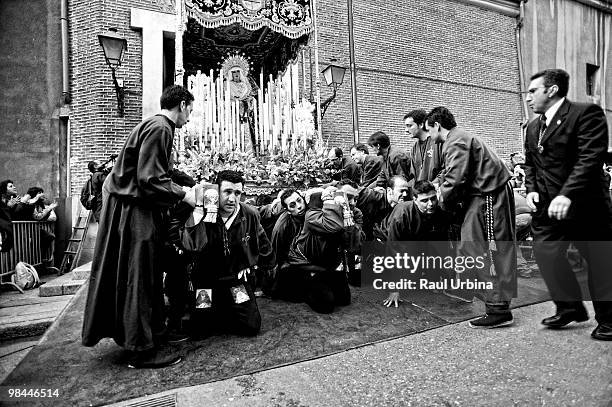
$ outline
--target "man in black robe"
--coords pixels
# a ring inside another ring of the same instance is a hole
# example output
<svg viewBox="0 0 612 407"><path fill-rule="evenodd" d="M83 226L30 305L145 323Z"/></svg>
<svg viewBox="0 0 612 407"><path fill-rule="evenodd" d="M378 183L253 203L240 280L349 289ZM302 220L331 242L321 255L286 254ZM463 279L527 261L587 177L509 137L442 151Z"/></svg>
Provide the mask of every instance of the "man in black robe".
<svg viewBox="0 0 612 407"><path fill-rule="evenodd" d="M322 192L315 192L310 195L303 228L291 245L287 261L289 272L294 274L297 289L292 293L297 296L290 300L297 302L305 302L317 313L332 313L336 306L344 306L350 304L350 293L346 273L342 270L337 270L341 260L345 230L344 221L346 214L343 208L344 200L340 197L334 197L335 187L328 187ZM356 226L347 226L353 228Z"/></svg>
<svg viewBox="0 0 612 407"><path fill-rule="evenodd" d="M364 143L357 143L351 148L350 153L351 157L355 163L361 167L362 176L359 185L361 187L373 187L378 177L382 170L382 158L379 156L370 155L368 148Z"/></svg>
<svg viewBox="0 0 612 407"><path fill-rule="evenodd" d="M331 161L332 168L336 171L331 178L336 181L341 181L345 179L348 179L356 183L360 183L362 175L361 168L349 157L344 157L342 149L337 147L330 149L328 157Z"/></svg>
<svg viewBox="0 0 612 407"><path fill-rule="evenodd" d="M409 182L414 178L414 183L424 180L434 182L443 169L444 162L442 154L442 143L438 143L434 142L425 129L425 119L427 115L426 110L418 109L407 113L404 117L404 122L407 134L416 140L412 147L410 154L410 169Z"/></svg>
<svg viewBox="0 0 612 407"><path fill-rule="evenodd" d="M194 289L198 295L206 297L209 289L210 306L196 303L196 308L192 314L191 326L196 336L207 335L216 331L226 332L246 336L257 335L261 326L261 317L250 280L254 277L253 271L256 266L265 273L274 266L274 254L269 240L261 224L258 211L250 205L239 202L244 189L244 179L237 171L225 170L216 175L219 188L219 207L216 223L205 223L207 245L196 255L196 265L192 275Z"/></svg>
<svg viewBox="0 0 612 407"><path fill-rule="evenodd" d="M85 346L95 346L102 338L111 337L119 345L131 352L127 366L134 368L164 367L181 362L181 358L173 355L165 356L157 352L156 348L165 333L163 288L160 256L164 242L165 214L168 207L184 201L195 207L195 198L193 190L187 192L170 180L168 173L175 128L179 128L188 122L192 109L193 95L181 86L175 85L164 90L160 99L161 113L143 120L129 135L113 169L104 183L102 210L94 254L83 323L82 342Z"/></svg>
<svg viewBox="0 0 612 407"><path fill-rule="evenodd" d="M440 242L448 240L448 229L450 222L447 214L443 212L439 206L435 186L427 180L417 181L412 190L412 200L407 202L401 202L397 204L389 216L387 241L414 241L425 242ZM389 307L394 304L396 308L400 299L399 292L391 292L383 304ZM434 244L428 248L426 252L431 253L431 249L438 250Z"/></svg>
<svg viewBox="0 0 612 407"><path fill-rule="evenodd" d="M410 171L409 166L409 159L406 153L400 149L391 145L389 137L384 132L380 131L371 135L368 140L368 144L376 150L378 156L381 156L383 161L382 169L376 181L376 186L387 188L390 178L395 175L401 175L408 180Z"/></svg>
<svg viewBox="0 0 612 407"><path fill-rule="evenodd" d="M471 321L470 326L474 328L491 328L509 325L514 322L510 309L510 301L516 294L515 208L512 189L509 183L511 175L503 161L481 139L470 134L458 127L451 112L444 107L436 107L427 115L426 124L433 141L444 141L443 154L445 158L443 178L439 188L440 200L443 208L454 208L458 202L463 202L465 213L461 228L461 241L458 246L458 255L474 257L485 256L489 266L493 257L494 266L476 269L478 282L493 284L493 290L483 290L482 295L486 305L486 315Z"/></svg>
<svg viewBox="0 0 612 407"><path fill-rule="evenodd" d="M356 207L363 213L363 230L365 234L365 240L370 241L375 240L383 242L387 240L387 230L389 217L395 205L408 199L410 188L406 179L402 175L391 176L387 189L379 188L361 188L356 199Z"/></svg>

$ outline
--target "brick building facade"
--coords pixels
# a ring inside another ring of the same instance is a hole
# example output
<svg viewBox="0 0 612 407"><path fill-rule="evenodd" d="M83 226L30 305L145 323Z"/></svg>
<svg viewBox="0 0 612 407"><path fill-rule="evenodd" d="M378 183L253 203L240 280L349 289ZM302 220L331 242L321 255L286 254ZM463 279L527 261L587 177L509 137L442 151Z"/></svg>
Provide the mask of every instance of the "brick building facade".
<svg viewBox="0 0 612 407"><path fill-rule="evenodd" d="M455 114L460 125L483 137L506 159L510 152L521 150L521 125L527 115L519 91L533 70L556 66L567 69L576 80L570 98L600 102L611 118L609 81L612 65L607 62L611 54L610 40L612 7L602 0L556 0L551 2L498 0L391 0L383 2L352 0L352 10L360 142L377 130L385 131L397 145L408 148L411 142L403 132L402 117L407 110L445 105ZM150 109L150 86L143 86L151 67L145 49L154 43L159 55L164 41L171 46L174 36L174 0L73 0L68 3L70 97L67 135L60 135L57 110L61 108L59 62L59 5L64 0L37 0L30 10L10 0L2 3L2 35L5 43L26 44L33 36L47 39L31 50L34 64L29 63L20 52L25 46L9 47L3 63L4 136L0 141L4 162L0 167L0 178L13 177L21 185L40 180L43 187L58 196L63 182L68 195L77 194L87 175L86 164L90 159L103 159L119 151L128 133ZM347 1L317 0L319 64L321 70L334 58L339 65L349 68L350 63ZM347 148L354 142L350 72L347 68L345 79L322 121L323 137L333 145ZM117 116L115 90L97 36L110 27L116 27L129 45L116 75L125 82L125 116ZM16 83L38 83L32 90L48 90L47 99L30 92L40 101L30 105L44 108L25 120L15 116L16 97L28 100L27 94L15 93ZM299 55L298 64L303 64L307 74L302 79L306 97L310 97L313 72L313 34ZM585 93L584 62L601 67L596 76L599 98L588 99ZM169 51L156 67L158 74L154 87L161 89L171 76L174 55ZM30 30L33 34L9 28L24 26L36 19L42 21L46 13L46 33ZM149 31L133 17L136 9L142 19L153 19L158 31ZM321 77L321 100L332 93ZM579 36L581 43L570 43L571 36ZM573 19L582 19L581 25L568 24ZM517 18L523 5L525 19ZM17 160L25 154L31 162ZM34 169L34 175L22 175L30 169ZM519 44L524 50L519 60ZM522 37L516 36L519 26Z"/></svg>

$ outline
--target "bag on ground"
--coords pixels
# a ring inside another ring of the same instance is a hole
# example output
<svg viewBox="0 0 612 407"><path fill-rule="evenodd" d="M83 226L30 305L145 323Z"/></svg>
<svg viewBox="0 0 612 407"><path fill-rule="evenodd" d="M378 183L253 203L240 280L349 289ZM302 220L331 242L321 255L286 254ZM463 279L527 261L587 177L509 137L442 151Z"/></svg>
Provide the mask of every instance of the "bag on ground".
<svg viewBox="0 0 612 407"><path fill-rule="evenodd" d="M40 286L40 279L37 272L33 266L27 263L23 262L18 262L15 268L15 272L12 276L12 282L23 290L30 289Z"/></svg>

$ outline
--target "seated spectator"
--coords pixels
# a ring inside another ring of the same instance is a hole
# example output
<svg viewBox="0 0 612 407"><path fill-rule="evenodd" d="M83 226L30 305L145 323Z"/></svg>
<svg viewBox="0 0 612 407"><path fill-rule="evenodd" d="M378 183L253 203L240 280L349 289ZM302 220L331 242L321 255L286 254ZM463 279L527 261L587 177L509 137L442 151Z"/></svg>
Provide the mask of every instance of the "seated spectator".
<svg viewBox="0 0 612 407"><path fill-rule="evenodd" d="M13 233L10 212L8 207L3 200L0 200L0 252L6 252L12 249L13 243Z"/></svg>
<svg viewBox="0 0 612 407"><path fill-rule="evenodd" d="M49 204L45 202L45 197L44 190L39 187L30 187L25 196L33 197L25 204L21 213L22 217L32 214L30 218L25 218L20 220L32 220L42 222L54 222L58 219L53 209L57 208L57 203L53 202ZM48 267L53 266L53 258L55 234L42 227L40 228L41 248L43 255L43 266Z"/></svg>
<svg viewBox="0 0 612 407"><path fill-rule="evenodd" d="M9 211L11 217L13 221L18 220L31 220L31 215L28 204L31 198L28 194L22 197L18 196L17 189L12 180L5 180L0 183L0 199L5 204Z"/></svg>

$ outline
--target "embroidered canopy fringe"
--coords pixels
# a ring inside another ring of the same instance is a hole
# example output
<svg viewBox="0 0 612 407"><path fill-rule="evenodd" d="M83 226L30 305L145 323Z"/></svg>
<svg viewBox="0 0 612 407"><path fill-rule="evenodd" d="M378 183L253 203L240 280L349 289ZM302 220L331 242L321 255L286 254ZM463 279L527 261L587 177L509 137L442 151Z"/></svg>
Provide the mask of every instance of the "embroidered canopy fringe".
<svg viewBox="0 0 612 407"><path fill-rule="evenodd" d="M249 30L254 31L266 26L272 30L289 38L296 39L310 33L313 29L311 18L304 19L302 23L296 26L289 26L273 20L269 18L261 16L254 16L246 14L232 14L228 16L222 15L214 15L202 12L192 5L187 0L186 7L188 16L196 20L201 25L206 28L215 28L230 25L235 23L239 23L245 28Z"/></svg>

